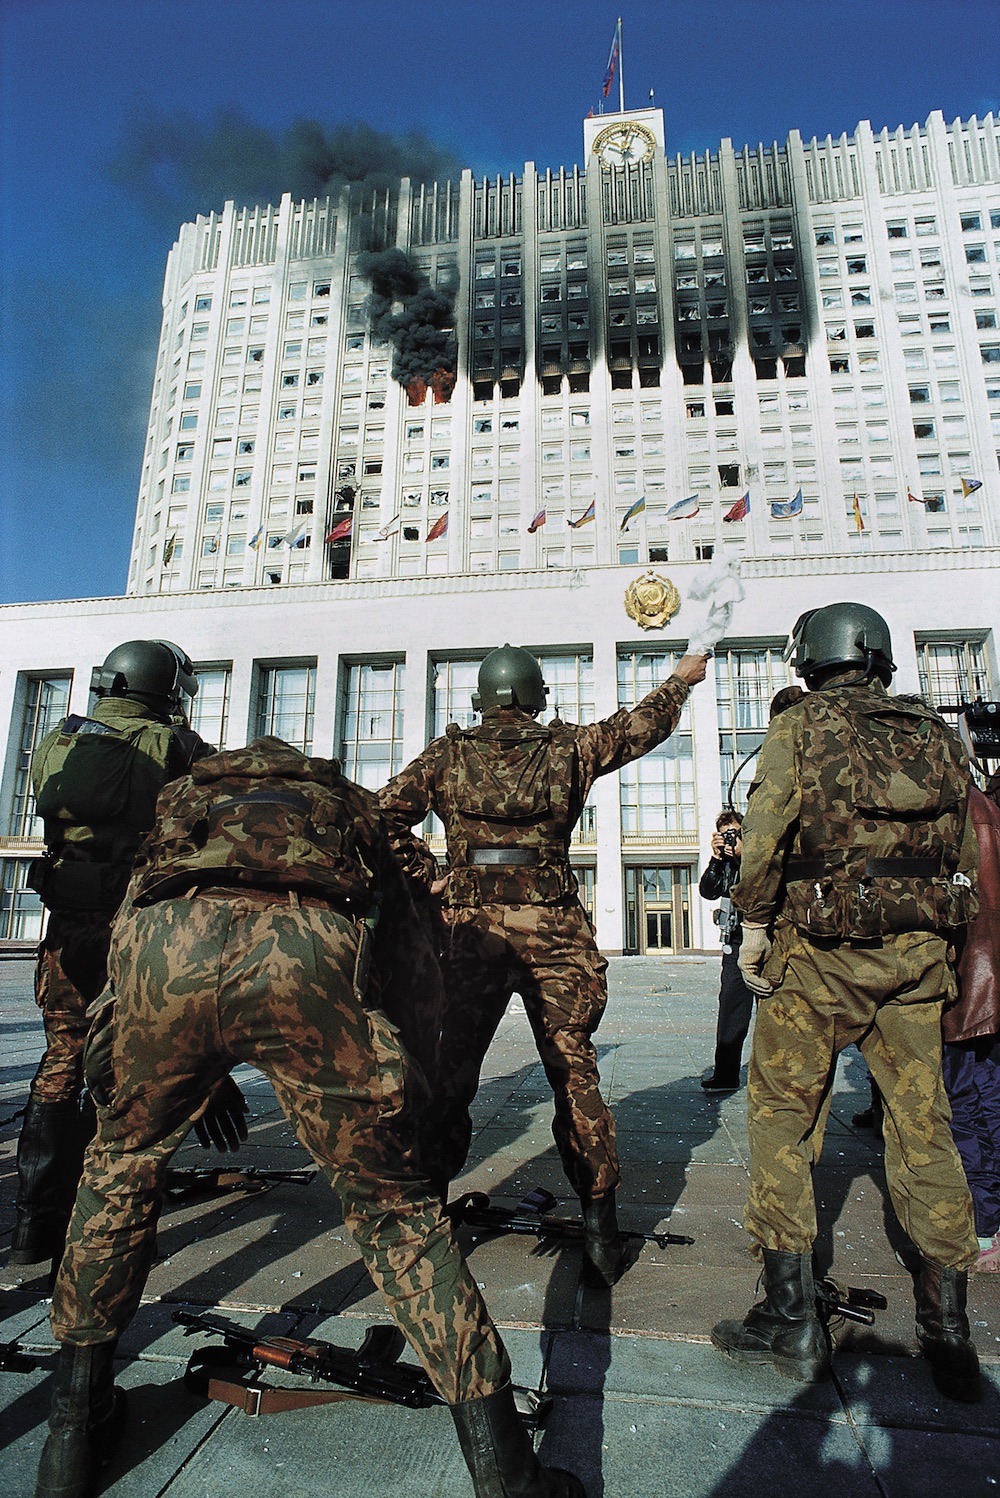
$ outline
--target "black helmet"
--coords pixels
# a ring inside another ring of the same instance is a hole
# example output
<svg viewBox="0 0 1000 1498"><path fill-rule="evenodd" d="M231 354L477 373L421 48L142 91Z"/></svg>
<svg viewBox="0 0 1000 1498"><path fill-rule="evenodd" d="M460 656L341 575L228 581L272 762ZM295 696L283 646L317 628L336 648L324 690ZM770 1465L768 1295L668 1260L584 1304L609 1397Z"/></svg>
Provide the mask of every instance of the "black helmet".
<svg viewBox="0 0 1000 1498"><path fill-rule="evenodd" d="M193 698L198 692L197 678L190 657L172 642L158 640L134 640L119 645L107 657L102 666L93 672L91 687L98 697L113 696L136 700L161 711L174 711L180 706L182 693Z"/></svg>
<svg viewBox="0 0 1000 1498"><path fill-rule="evenodd" d="M794 670L812 687L823 684L819 678L853 668L863 671L864 680L876 675L887 686L896 668L892 655L890 630L882 616L868 606L851 602L843 602L808 611L800 616L794 627L784 654L786 661L794 655Z"/></svg>
<svg viewBox="0 0 1000 1498"><path fill-rule="evenodd" d="M538 660L527 650L507 644L488 653L478 672L478 690L472 694L473 711L483 712L490 708L516 706L526 711L536 713L543 709L549 689L545 686Z"/></svg>

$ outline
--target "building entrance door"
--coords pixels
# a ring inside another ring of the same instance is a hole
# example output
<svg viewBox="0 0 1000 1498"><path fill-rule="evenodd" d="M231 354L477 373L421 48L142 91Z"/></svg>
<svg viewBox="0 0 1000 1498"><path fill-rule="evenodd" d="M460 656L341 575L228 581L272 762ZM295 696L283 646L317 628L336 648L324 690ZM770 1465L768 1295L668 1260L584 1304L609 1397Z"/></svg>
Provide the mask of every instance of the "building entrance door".
<svg viewBox="0 0 1000 1498"><path fill-rule="evenodd" d="M692 872L690 866L666 865L668 866L626 867L626 950L630 952L667 955L690 948L690 888Z"/></svg>

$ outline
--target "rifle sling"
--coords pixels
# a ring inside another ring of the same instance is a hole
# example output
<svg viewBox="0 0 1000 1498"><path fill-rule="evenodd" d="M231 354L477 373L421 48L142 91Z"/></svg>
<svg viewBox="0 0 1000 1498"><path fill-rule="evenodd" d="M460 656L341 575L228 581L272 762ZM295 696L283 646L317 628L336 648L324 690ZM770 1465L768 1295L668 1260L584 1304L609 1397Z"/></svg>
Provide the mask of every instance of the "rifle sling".
<svg viewBox="0 0 1000 1498"><path fill-rule="evenodd" d="M284 1389L256 1381L252 1376L256 1367L255 1360L240 1357L227 1347L207 1347L192 1353L183 1378L186 1389L198 1396L227 1403L250 1417L345 1401L373 1403L392 1403L386 1400L345 1390Z"/></svg>

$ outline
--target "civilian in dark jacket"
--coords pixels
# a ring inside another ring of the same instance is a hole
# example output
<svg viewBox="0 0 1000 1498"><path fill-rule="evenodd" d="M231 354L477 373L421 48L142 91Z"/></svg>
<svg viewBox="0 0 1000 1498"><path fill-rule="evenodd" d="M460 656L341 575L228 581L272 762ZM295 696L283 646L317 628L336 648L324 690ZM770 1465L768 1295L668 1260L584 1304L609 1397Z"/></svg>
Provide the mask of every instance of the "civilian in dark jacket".
<svg viewBox="0 0 1000 1498"><path fill-rule="evenodd" d="M979 848L979 913L968 928L958 967L959 999L943 1013L943 1074L952 1112L952 1130L972 1196L980 1254L973 1272L1000 1272L1000 805L972 786L969 805ZM1000 799L1000 775L989 782Z"/></svg>
<svg viewBox="0 0 1000 1498"><path fill-rule="evenodd" d="M739 877L742 846L741 833L742 815L728 809L719 814L711 842L712 857L699 881L699 894L706 900L721 899L720 909L716 914L723 950L715 1056L712 1073L701 1081L702 1088L709 1093L731 1092L739 1089L743 1046L749 1030L753 1012L753 995L744 983L738 964L742 932L739 916L729 897L729 892Z"/></svg>

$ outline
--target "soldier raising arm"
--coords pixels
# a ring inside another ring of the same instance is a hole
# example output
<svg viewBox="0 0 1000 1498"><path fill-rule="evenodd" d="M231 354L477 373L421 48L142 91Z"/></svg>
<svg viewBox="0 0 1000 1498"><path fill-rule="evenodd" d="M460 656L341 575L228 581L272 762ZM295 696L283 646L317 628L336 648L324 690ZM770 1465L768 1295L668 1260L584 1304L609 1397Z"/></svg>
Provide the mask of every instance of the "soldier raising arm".
<svg viewBox="0 0 1000 1498"><path fill-rule="evenodd" d="M454 724L385 787L378 797L391 833L400 835L433 809L445 824L449 864L444 903L448 930L442 957L445 1002L436 1103L438 1183L443 1194L464 1165L471 1137L469 1108L478 1088L481 1065L512 993L521 994L555 1100L553 1132L567 1176L582 1205L586 1225L585 1254L591 1274L612 1284L625 1266L614 1201L619 1175L612 1114L601 1096L593 1035L606 1005L605 959L600 955L570 867L570 839L594 780L649 752L674 732L691 686L705 678L707 657L684 655L672 675L631 710L623 709L595 725L579 727L560 722L538 723L547 692L537 660L528 651L507 645L490 653L483 662L473 703L483 722L465 731Z"/></svg>

